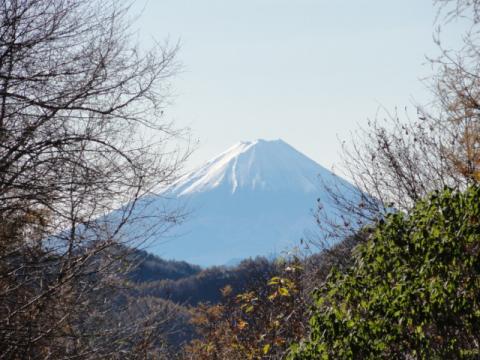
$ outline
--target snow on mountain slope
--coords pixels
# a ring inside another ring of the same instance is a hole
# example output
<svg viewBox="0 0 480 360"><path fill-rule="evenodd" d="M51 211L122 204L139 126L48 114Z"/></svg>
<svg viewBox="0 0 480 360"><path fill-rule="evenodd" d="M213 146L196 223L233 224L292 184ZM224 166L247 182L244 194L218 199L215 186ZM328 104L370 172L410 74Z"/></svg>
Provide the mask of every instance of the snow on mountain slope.
<svg viewBox="0 0 480 360"><path fill-rule="evenodd" d="M279 255L284 251L296 245L305 232L316 230L312 214L317 198L326 199L323 184L327 183L349 191L353 197L357 191L351 185L296 150L282 140L269 141L259 140L251 142L240 142L197 169L181 178L169 187L149 197L148 206L142 207L144 214L153 214L164 207L168 198L168 207L179 206L187 210L188 216L185 222L169 233L169 237L163 237L152 243L146 250L168 259L185 260L192 263L203 265L222 265L233 259L252 257L259 255L269 256L274 254ZM127 235L139 231L127 227ZM149 216L145 216L148 222L142 226L148 227ZM335 212L332 206L328 211Z"/></svg>
<svg viewBox="0 0 480 360"><path fill-rule="evenodd" d="M168 189L168 193L178 196L184 196L212 190L221 187L228 189L232 193L247 189L253 191L280 191L285 190L290 191L294 189L306 193L312 193L317 191L321 188L319 180L319 176L327 177L330 181L334 178L338 181L330 172L293 148L282 140L267 141L263 140L258 140L251 142L241 142L233 146L198 169L180 179Z"/></svg>

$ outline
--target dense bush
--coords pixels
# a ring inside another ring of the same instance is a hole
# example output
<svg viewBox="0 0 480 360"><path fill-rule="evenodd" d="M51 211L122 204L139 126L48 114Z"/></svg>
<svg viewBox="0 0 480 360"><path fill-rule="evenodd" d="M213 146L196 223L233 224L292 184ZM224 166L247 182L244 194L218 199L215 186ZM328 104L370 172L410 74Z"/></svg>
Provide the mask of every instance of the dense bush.
<svg viewBox="0 0 480 360"><path fill-rule="evenodd" d="M305 298L302 293L302 278L304 270L298 260L280 265L278 274L270 279L251 287L245 292L234 296L231 286L223 288L224 302L211 306L201 305L192 310L192 321L200 337L192 341L184 349L183 360L206 360L216 359L220 360L237 359L281 359L291 342L299 339L305 334L306 312Z"/></svg>
<svg viewBox="0 0 480 360"><path fill-rule="evenodd" d="M407 214L399 213L391 214L375 228L369 240L356 248L354 265L343 271L332 271L326 283L314 293L315 307L310 322L310 335L308 339L293 346L289 359L434 359L480 358L480 188L476 186L461 192L448 189L434 193L425 200L420 202Z"/></svg>

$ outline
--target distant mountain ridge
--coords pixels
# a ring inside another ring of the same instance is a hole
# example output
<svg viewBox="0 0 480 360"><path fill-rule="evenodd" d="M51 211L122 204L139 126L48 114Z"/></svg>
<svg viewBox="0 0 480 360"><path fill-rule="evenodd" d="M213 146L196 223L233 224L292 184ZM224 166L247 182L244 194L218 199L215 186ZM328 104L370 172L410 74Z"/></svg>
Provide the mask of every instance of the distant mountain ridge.
<svg viewBox="0 0 480 360"><path fill-rule="evenodd" d="M176 206L182 207L188 214L186 221L168 233L168 241L161 237L159 242L153 242L146 250L167 259L183 260L195 264L205 266L226 264L233 259L241 259L250 257L279 255L297 244L306 231L316 231L312 212L318 198L323 199L328 210L334 215L335 209L329 203L324 188L324 184L349 190L353 194L358 191L351 185L281 140L257 140L250 142L240 142L198 168L182 177L166 189L159 190L156 195L149 196L149 205L142 209L146 214L152 213L161 208Z"/></svg>

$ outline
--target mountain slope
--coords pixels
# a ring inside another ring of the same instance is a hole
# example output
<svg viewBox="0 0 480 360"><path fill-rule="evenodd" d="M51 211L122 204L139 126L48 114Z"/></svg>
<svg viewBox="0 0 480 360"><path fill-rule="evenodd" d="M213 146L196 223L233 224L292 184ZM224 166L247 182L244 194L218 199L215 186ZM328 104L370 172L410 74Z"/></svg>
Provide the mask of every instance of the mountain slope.
<svg viewBox="0 0 480 360"><path fill-rule="evenodd" d="M252 142L241 142L177 181L166 189L159 190L157 194L149 198L149 205L143 209L146 214L152 213L163 207L167 199L170 206L179 206L188 211L187 221L171 231L167 240L152 243L146 250L163 257L186 261L202 265L215 265L224 264L233 259L240 259L260 255L268 256L277 255L297 244L306 231L315 229L312 213L317 198L326 199L322 184L336 185L355 194L355 189L349 184L281 140L270 141L259 140ZM334 214L333 206L329 211Z"/></svg>
<svg viewBox="0 0 480 360"><path fill-rule="evenodd" d="M195 193L204 192L221 187L227 187L232 194L245 189L252 190L271 191L296 190L307 193L318 191L318 174L330 176L330 172L320 166L312 160L308 158L280 139L273 141L258 140L253 142L240 142L196 170L181 179L170 188L169 192L178 196L183 196Z"/></svg>

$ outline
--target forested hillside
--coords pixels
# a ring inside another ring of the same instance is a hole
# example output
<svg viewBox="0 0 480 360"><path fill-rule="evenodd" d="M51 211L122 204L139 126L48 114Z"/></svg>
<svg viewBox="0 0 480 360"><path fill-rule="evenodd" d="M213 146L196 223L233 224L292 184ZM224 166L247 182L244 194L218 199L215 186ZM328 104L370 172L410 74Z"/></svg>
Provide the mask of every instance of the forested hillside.
<svg viewBox="0 0 480 360"><path fill-rule="evenodd" d="M132 270L124 275L127 281L123 295L118 298L118 303L127 304L130 297L140 300L145 311L152 311L162 314L166 320L165 333L169 342L169 348L178 352L195 338L194 344L198 344L204 336L217 336L210 332L222 330L222 336L214 341L225 341L225 347L232 340L222 339L230 334L225 327L229 322L238 323L238 315L245 321L252 320L259 321L255 331L260 331L265 325L264 321L271 322L277 316L284 316L285 325L291 326L292 318L282 313L285 300L291 299L296 306L289 309L295 312L297 325L303 324L306 320L306 310L309 305L308 294L310 290L324 280L333 266L346 267L351 261L351 251L354 246L363 241L364 237L359 235L345 240L333 247L318 254L309 256L301 261L297 258L269 260L264 258L247 259L234 267L215 267L202 269L184 262L168 261L142 251L135 250L130 256L138 263ZM238 306L245 308L243 301L245 294L256 294L247 296L251 301L255 297L263 297L263 301L254 300L256 312L244 314ZM279 295L278 299L268 298L273 294L270 281L276 278L280 279L286 277L289 289L278 283ZM286 349L288 343L284 341L279 348L274 350L279 354ZM204 318L204 313L214 312L223 309L212 318ZM298 339L303 332L293 331L290 340ZM199 351L189 347L192 356ZM267 344L270 339L266 338L261 342ZM130 315L139 310L129 310ZM203 318L202 326L197 322ZM261 333L251 334L260 337ZM263 321L258 317L262 313ZM205 333L205 326L210 330ZM288 294L282 293L287 290Z"/></svg>
<svg viewBox="0 0 480 360"><path fill-rule="evenodd" d="M134 282L138 283L151 282L161 280L171 280L173 281L199 274L202 270L200 266L196 265L193 265L183 261L166 260L142 250L137 249L130 255L128 260L134 265L133 269L128 272L128 278Z"/></svg>

